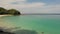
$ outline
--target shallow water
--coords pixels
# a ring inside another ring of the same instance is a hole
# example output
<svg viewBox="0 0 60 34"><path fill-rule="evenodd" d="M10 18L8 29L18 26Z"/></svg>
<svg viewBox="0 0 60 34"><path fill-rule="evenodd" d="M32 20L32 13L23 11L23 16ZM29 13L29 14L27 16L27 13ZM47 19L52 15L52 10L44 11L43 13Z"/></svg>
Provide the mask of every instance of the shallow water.
<svg viewBox="0 0 60 34"><path fill-rule="evenodd" d="M44 32L44 34L60 34L60 15L23 15L19 16L10 16L0 17L0 24L3 23L2 27L4 24L8 24L8 26L8 28L10 26L11 27L12 26L21 27L21 29L34 30L38 32L40 34L42 33L40 32ZM6 27L7 25L5 26L3 27Z"/></svg>

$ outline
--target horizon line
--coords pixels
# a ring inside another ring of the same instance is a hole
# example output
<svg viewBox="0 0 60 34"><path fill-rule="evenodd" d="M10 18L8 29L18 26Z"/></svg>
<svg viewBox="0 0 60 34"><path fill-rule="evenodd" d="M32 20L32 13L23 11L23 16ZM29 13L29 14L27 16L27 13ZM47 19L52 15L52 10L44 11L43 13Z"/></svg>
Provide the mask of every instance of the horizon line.
<svg viewBox="0 0 60 34"><path fill-rule="evenodd" d="M26 13L24 14L20 14L23 15L60 15L60 13L28 13L30 14Z"/></svg>

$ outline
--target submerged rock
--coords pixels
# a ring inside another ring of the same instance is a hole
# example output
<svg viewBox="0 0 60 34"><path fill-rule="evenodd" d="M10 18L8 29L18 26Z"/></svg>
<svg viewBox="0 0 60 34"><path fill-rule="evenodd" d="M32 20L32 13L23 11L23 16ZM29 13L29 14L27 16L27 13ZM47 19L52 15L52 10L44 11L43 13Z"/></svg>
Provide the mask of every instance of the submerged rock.
<svg viewBox="0 0 60 34"><path fill-rule="evenodd" d="M29 30L19 30L14 33L18 34L39 34L35 31Z"/></svg>
<svg viewBox="0 0 60 34"><path fill-rule="evenodd" d="M16 34L11 32L5 31L3 30L6 30L2 27L0 27L0 34Z"/></svg>
<svg viewBox="0 0 60 34"><path fill-rule="evenodd" d="M2 30L0 30L0 34L15 34L10 32L5 32Z"/></svg>

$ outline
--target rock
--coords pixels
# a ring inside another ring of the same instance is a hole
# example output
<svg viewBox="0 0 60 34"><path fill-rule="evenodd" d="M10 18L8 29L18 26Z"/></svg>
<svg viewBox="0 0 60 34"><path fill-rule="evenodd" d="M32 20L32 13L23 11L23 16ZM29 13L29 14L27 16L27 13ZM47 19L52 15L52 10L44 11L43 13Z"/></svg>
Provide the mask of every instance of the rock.
<svg viewBox="0 0 60 34"><path fill-rule="evenodd" d="M14 33L18 34L39 34L35 31L29 30L19 30Z"/></svg>

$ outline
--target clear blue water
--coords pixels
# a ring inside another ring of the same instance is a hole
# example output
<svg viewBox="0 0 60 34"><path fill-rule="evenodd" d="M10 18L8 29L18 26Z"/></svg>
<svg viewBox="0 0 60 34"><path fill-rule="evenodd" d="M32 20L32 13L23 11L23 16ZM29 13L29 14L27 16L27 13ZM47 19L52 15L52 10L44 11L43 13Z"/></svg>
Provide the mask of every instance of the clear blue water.
<svg viewBox="0 0 60 34"><path fill-rule="evenodd" d="M36 31L40 34L42 33L40 32L44 32L44 34L60 34L60 15L23 15L19 16L8 16L0 18L0 21L5 23L9 23L16 26L17 27L21 27L21 29L22 29L35 30Z"/></svg>

